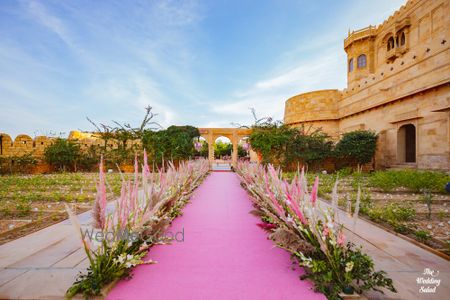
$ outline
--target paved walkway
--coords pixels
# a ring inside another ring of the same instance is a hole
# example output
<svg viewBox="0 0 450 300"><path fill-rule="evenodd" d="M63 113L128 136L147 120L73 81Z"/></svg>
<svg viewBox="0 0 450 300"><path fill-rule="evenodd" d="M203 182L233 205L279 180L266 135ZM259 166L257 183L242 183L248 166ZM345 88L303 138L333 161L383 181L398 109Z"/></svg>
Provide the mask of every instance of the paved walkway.
<svg viewBox="0 0 450 300"><path fill-rule="evenodd" d="M214 171L231 171L231 164L229 163L212 163L211 168Z"/></svg>
<svg viewBox="0 0 450 300"><path fill-rule="evenodd" d="M80 249L81 243L71 223L67 220L0 246L0 299L45 299L56 298L63 299L66 290L70 287L78 273L85 270L88 264L84 250ZM86 225L90 223L90 211L79 215L81 222Z"/></svg>
<svg viewBox="0 0 450 300"><path fill-rule="evenodd" d="M267 240L267 234L255 225L260 221L248 213L252 208L246 192L242 189L236 174L229 172L213 172L196 191L192 202L184 210L183 216L175 220L170 230L174 233L184 231L184 242L176 242L170 246L164 245L154 247L150 252L148 257L157 261L156 265L140 266L136 269L132 280L123 280L110 292L108 299L114 300L123 299L257 299L326 299L323 295L312 292L310 282L299 281L300 270L292 271L289 254L283 250L274 247L271 241Z"/></svg>
<svg viewBox="0 0 450 300"><path fill-rule="evenodd" d="M409 300L418 299L449 299L450 291L450 262L406 240L384 230L364 220L360 219L354 224L352 219L348 216L346 212L339 210L338 219L346 228L346 236L356 244L362 246L364 252L368 254L374 259L376 270L385 270L393 280L398 293L392 293L387 291L385 295L377 293L368 293L369 299L405 299ZM428 287L436 286L431 284L417 284L417 278L428 278L432 276L423 274L426 268L439 272L435 279L441 280L434 293L419 293L421 286ZM319 202L324 206L329 205L325 202Z"/></svg>

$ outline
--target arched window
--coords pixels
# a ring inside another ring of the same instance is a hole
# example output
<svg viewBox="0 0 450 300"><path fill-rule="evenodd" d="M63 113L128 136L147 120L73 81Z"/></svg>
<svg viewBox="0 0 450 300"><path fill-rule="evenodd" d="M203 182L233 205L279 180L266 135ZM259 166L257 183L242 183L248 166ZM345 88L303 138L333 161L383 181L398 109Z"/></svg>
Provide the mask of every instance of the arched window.
<svg viewBox="0 0 450 300"><path fill-rule="evenodd" d="M404 46L406 42L406 39L405 34L406 33L402 32L400 38L400 46Z"/></svg>
<svg viewBox="0 0 450 300"><path fill-rule="evenodd" d="M387 42L387 51L389 51L394 48L395 44L394 42L394 38L392 37L390 37Z"/></svg>
<svg viewBox="0 0 450 300"><path fill-rule="evenodd" d="M357 62L357 66L358 68L362 68L366 67L366 55L364 54L360 54L362 55L358 56Z"/></svg>
<svg viewBox="0 0 450 300"><path fill-rule="evenodd" d="M348 63L348 70L349 72L353 71L353 58L351 58Z"/></svg>

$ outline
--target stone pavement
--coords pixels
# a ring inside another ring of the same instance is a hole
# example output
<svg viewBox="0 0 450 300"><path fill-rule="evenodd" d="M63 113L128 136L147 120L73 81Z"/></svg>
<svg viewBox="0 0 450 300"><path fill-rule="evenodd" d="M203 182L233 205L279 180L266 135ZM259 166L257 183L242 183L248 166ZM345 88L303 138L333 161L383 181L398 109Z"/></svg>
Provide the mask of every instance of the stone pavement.
<svg viewBox="0 0 450 300"><path fill-rule="evenodd" d="M338 213L339 222L346 227L346 236L357 245L362 245L364 251L372 257L375 262L375 266L376 270L385 270L393 280L398 293L392 293L388 291L383 295L376 293L368 293L369 299L403 299L407 300L420 299L449 299L450 291L450 262L408 241L382 229L362 219L358 219L355 224L345 211L339 210ZM428 286L433 287L433 285L421 284L417 284L417 279L431 277L428 275L423 275L425 269L439 271L439 275L434 278L440 280L440 284L436 289L436 293L420 293L419 291L421 286L427 287ZM321 206L330 206L327 202L321 201Z"/></svg>
<svg viewBox="0 0 450 300"><path fill-rule="evenodd" d="M84 251L81 247L81 242L72 225L68 220L51 226L0 246L0 299L41 299L64 298L65 291L70 287L78 273L86 269L88 262ZM77 216L83 225L88 225L90 221L90 211Z"/></svg>

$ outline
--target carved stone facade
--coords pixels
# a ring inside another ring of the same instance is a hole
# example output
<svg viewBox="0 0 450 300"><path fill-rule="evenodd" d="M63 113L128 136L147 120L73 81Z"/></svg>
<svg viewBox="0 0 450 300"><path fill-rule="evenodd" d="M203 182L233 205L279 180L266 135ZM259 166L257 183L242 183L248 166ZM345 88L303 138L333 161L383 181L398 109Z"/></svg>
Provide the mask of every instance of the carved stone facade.
<svg viewBox="0 0 450 300"><path fill-rule="evenodd" d="M359 129L375 130L379 135L379 142L375 160L376 168L401 167L450 170L450 4L448 0L410 0L379 26L372 26L356 31L350 32L344 43L344 49L347 54L347 88L343 90L326 90L310 92L292 97L286 101L284 121L291 126L310 125L322 129L336 139L343 133Z"/></svg>

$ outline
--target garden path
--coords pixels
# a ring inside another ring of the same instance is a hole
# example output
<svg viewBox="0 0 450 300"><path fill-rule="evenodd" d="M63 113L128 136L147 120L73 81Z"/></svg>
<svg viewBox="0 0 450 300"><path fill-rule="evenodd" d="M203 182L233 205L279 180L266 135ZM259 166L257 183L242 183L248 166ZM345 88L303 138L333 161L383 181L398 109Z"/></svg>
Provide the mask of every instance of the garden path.
<svg viewBox="0 0 450 300"><path fill-rule="evenodd" d="M251 203L245 190L241 188L239 180L233 172L213 172L194 193L192 202L185 207L183 215L174 221L169 231L173 233L184 231L184 242L175 242L169 246L165 245L157 246L151 249L148 257L159 262L154 265L140 266L135 269L133 279L120 281L106 298L111 300L122 299L249 299L326 299L323 295L314 293L309 282L299 280L300 268L293 272L289 254L283 250L274 247L271 241L267 239L267 234L255 225L260 221L249 213L252 209Z"/></svg>

